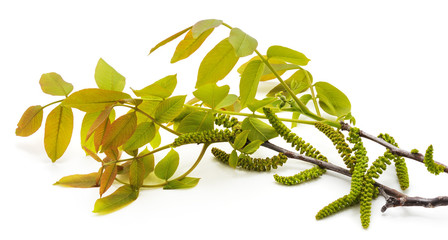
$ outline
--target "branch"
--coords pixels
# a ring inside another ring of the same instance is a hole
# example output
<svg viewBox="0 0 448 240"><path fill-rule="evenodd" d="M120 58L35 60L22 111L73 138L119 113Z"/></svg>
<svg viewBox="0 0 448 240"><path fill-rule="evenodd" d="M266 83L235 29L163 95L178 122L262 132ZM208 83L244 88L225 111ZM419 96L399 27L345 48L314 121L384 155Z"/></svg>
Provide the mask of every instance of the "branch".
<svg viewBox="0 0 448 240"><path fill-rule="evenodd" d="M415 160L419 162L423 163L424 159L424 155L420 153L412 153L408 151L399 148L387 142L381 138L376 137L372 135L361 130L360 129L359 134L360 136L375 142L389 149L391 153L395 155L404 157ZM351 126L347 123L341 122L341 129L346 131L350 131ZM444 172L448 173L448 166L445 165L439 162L434 161L435 163L444 167Z"/></svg>
<svg viewBox="0 0 448 240"><path fill-rule="evenodd" d="M377 182L373 183L379 189L380 193L386 200L386 204L382 207L381 211L384 212L391 207L414 206L419 206L423 207L430 208L441 206L448 206L448 196L443 196L432 198L410 197L394 189ZM265 147L274 151L283 153L289 158L297 159L300 160L317 165L322 168L350 177L352 176L349 170L338 166L331 163L318 160L286 149L276 145L266 140L261 146Z"/></svg>

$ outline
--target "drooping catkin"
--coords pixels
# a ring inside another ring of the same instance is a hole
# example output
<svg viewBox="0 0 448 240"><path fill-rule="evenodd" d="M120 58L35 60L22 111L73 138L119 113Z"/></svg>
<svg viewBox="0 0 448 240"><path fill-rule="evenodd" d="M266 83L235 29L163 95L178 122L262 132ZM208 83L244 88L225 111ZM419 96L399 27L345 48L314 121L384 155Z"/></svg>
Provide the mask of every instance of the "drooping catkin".
<svg viewBox="0 0 448 240"><path fill-rule="evenodd" d="M396 173L400 187L403 191L409 187L409 178L408 171L405 160L403 157L398 156L391 153L388 149L384 154L385 157L393 161L396 169ZM398 147L398 145L395 141L395 139L388 134L380 134L378 137L395 146L396 147Z"/></svg>
<svg viewBox="0 0 448 240"><path fill-rule="evenodd" d="M445 169L445 167L434 162L433 157L433 147L431 144L427 149L424 158L424 163L428 171L433 174L437 175L444 171Z"/></svg>

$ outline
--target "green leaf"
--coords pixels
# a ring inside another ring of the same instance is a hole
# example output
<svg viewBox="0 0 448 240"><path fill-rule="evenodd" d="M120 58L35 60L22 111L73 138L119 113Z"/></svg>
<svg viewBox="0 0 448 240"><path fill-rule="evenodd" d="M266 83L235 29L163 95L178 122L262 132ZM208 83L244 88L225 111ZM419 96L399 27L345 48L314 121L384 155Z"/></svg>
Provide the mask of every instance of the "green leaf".
<svg viewBox="0 0 448 240"><path fill-rule="evenodd" d="M44 146L47 154L50 159L54 162L61 157L67 148L70 142L72 134L73 128L73 113L71 109L64 106L59 105L51 111L47 118L45 126Z"/></svg>
<svg viewBox="0 0 448 240"><path fill-rule="evenodd" d="M338 89L332 85L326 82L318 82L314 84L317 94L317 98L319 98L319 104L324 111L331 115L336 116L341 116L346 115L351 112L351 105L349 100L345 94Z"/></svg>
<svg viewBox="0 0 448 240"><path fill-rule="evenodd" d="M202 44L213 31L213 28L207 30L201 34L196 38L194 38L191 30L187 33L184 39L178 44L171 60L171 64L179 61L183 59L185 59L195 52Z"/></svg>
<svg viewBox="0 0 448 240"><path fill-rule="evenodd" d="M158 163L155 167L155 168L154 172L157 177L161 179L168 180L174 174L178 167L179 163L179 154L173 149L171 149L169 153L161 160Z"/></svg>
<svg viewBox="0 0 448 240"><path fill-rule="evenodd" d="M194 96L202 101L213 109L227 96L230 88L228 85L225 85L220 87L215 84L217 83L211 83L209 84L203 85L201 86L195 91L193 93Z"/></svg>
<svg viewBox="0 0 448 240"><path fill-rule="evenodd" d="M124 151L130 151L135 150L149 143L155 136L156 132L156 128L154 123L152 122L143 122L139 124L138 125L134 133L133 134L127 141L123 146Z"/></svg>
<svg viewBox="0 0 448 240"><path fill-rule="evenodd" d="M59 185L67 187L81 188L85 188L98 187L97 182L97 178L98 180L99 176L98 172L92 172L94 173L86 174L77 174L63 177L53 185Z"/></svg>
<svg viewBox="0 0 448 240"><path fill-rule="evenodd" d="M131 112L124 115L115 120L106 130L102 144L102 151L109 149L113 149L118 147L122 145L132 136L136 129L137 124L137 120L135 112Z"/></svg>
<svg viewBox="0 0 448 240"><path fill-rule="evenodd" d="M144 98L157 97L159 97L163 99L168 98L173 92L177 84L177 75L169 75L140 90L132 90L136 96Z"/></svg>
<svg viewBox="0 0 448 240"><path fill-rule="evenodd" d="M123 91L125 84L125 78L101 58L100 58L97 64L94 77L97 84L100 89L110 90L117 91Z"/></svg>
<svg viewBox="0 0 448 240"><path fill-rule="evenodd" d="M241 104L242 108L253 101L257 92L259 82L264 71L265 66L263 62L259 60L256 60L249 63L242 74L239 86Z"/></svg>
<svg viewBox="0 0 448 240"><path fill-rule="evenodd" d="M35 105L37 106L32 106L28 108L27 109L23 114L17 125L15 132L16 135L24 137L29 136L36 132L40 127L42 123L43 119L43 107L39 105Z"/></svg>
<svg viewBox="0 0 448 240"><path fill-rule="evenodd" d="M196 111L189 114L184 118L181 121L179 125L176 130L178 132L183 133L196 132L209 130L213 130L214 128L214 118L212 112Z"/></svg>
<svg viewBox="0 0 448 240"><path fill-rule="evenodd" d="M299 99L305 106L312 98L313 97L309 94L305 94L300 97ZM294 111L292 115L292 119L299 119L299 118L302 113L301 111ZM291 128L297 127L298 123L296 122L292 122L291 124Z"/></svg>
<svg viewBox="0 0 448 240"><path fill-rule="evenodd" d="M304 92L309 89L310 85L306 77L305 71L307 70L302 70L302 69L297 71L286 80L285 79L285 83L292 89L295 94L298 94ZM270 97L274 97L277 93L282 92L282 93L285 97L290 98L290 96L282 84L279 84L270 90L266 96ZM308 71L308 74L310 78L311 83L313 82L313 78L311 74Z"/></svg>
<svg viewBox="0 0 448 240"><path fill-rule="evenodd" d="M191 188L195 187L198 183L200 179L201 178L186 177L180 180L173 180L168 182L168 183L162 188L166 190L169 189L184 189Z"/></svg>
<svg viewBox="0 0 448 240"><path fill-rule="evenodd" d="M237 135L236 136L234 141L233 146L235 149L239 149L243 148L246 144L248 136L250 132L250 130L245 130L243 131Z"/></svg>
<svg viewBox="0 0 448 240"><path fill-rule="evenodd" d="M107 106L112 105L121 100L131 98L131 96L127 94L122 92L109 90L99 89L84 89L73 93L64 100L62 104L68 107L76 108L82 111L87 112L95 112L104 110Z"/></svg>
<svg viewBox="0 0 448 240"><path fill-rule="evenodd" d="M102 174L101 173L100 184L99 193L101 197L106 191L107 191L115 180L117 173L117 166L114 162L114 164L106 165Z"/></svg>
<svg viewBox="0 0 448 240"><path fill-rule="evenodd" d="M238 57L244 57L253 54L253 53L256 49L258 45L258 44L257 40L247 34L240 29L238 28L232 28L232 29L229 36L229 41L235 50L236 53Z"/></svg>
<svg viewBox="0 0 448 240"><path fill-rule="evenodd" d="M64 81L60 75L54 72L49 72L51 73L42 74L39 83L43 92L51 95L58 96L68 96L73 89L73 85L69 83Z"/></svg>
<svg viewBox="0 0 448 240"><path fill-rule="evenodd" d="M129 173L129 181L131 186L137 189L141 187L143 185L143 181L145 177L145 165L142 159L134 159L131 164L130 166Z"/></svg>
<svg viewBox="0 0 448 240"><path fill-rule="evenodd" d="M187 28L182 30L179 32L167 38L156 45L156 46L151 49L148 55L150 54L160 47L163 46L168 43L174 40L185 33L185 32L189 31L192 27L191 26Z"/></svg>
<svg viewBox="0 0 448 240"><path fill-rule="evenodd" d="M278 98L271 97L269 98L265 98L261 100L254 99L249 105L248 103L248 108L253 112L257 111L259 109L276 101L277 99Z"/></svg>
<svg viewBox="0 0 448 240"><path fill-rule="evenodd" d="M196 84L196 88L209 83L215 83L223 79L233 68L237 62L239 58L236 54L233 47L229 42L228 37L217 44L204 58L201 63L198 71L198 75Z"/></svg>
<svg viewBox="0 0 448 240"><path fill-rule="evenodd" d="M248 117L243 120L242 125L242 130L250 130L250 132L248 138L251 141L259 140L266 141L277 136L278 135L274 128L266 123L257 118L252 117Z"/></svg>
<svg viewBox="0 0 448 240"><path fill-rule="evenodd" d="M150 145L151 145L153 149L155 149L160 146L161 142L161 136L158 130L157 129L156 134L154 138L150 143Z"/></svg>
<svg viewBox="0 0 448 240"><path fill-rule="evenodd" d="M154 160L154 156L153 154L149 155L146 155L151 152L146 148L144 150L139 153L138 157L141 158L142 162L143 162L144 166L145 173L143 178L146 178L153 170L154 172L154 164L155 166ZM147 156L144 156L145 155ZM145 157L142 157L143 156Z"/></svg>
<svg viewBox="0 0 448 240"><path fill-rule="evenodd" d="M303 54L297 51L281 46L271 46L267 51L267 57L270 58L278 59L283 60L287 62L303 66L307 65L310 60Z"/></svg>
<svg viewBox="0 0 448 240"><path fill-rule="evenodd" d="M138 108L153 118L154 118L154 114L158 106L163 100L143 100L141 104L138 107ZM138 123L149 121L152 121L148 116L143 114L138 111L137 113Z"/></svg>
<svg viewBox="0 0 448 240"><path fill-rule="evenodd" d="M103 198L98 199L95 203L93 213L109 213L117 210L129 204L138 198L139 191L133 188L129 185L124 185L111 194Z"/></svg>
<svg viewBox="0 0 448 240"><path fill-rule="evenodd" d="M155 112L155 120L159 123L166 123L171 121L178 115L179 115L183 108L184 103L186 98L186 94L181 96L176 96L166 99L159 104Z"/></svg>
<svg viewBox="0 0 448 240"><path fill-rule="evenodd" d="M255 152L261 145L264 141L260 140L255 140L253 141L252 141L244 147L241 151L242 152L247 154L251 154Z"/></svg>
<svg viewBox="0 0 448 240"><path fill-rule="evenodd" d="M202 34L208 30L213 29L221 25L222 24L222 20L212 19L208 19L206 20L202 20L193 25L192 30L191 28L192 36L193 38L197 38Z"/></svg>
<svg viewBox="0 0 448 240"><path fill-rule="evenodd" d="M229 166L233 168L236 168L237 167L238 159L238 155L236 151L237 150L233 150L230 155L229 158Z"/></svg>
<svg viewBox="0 0 448 240"><path fill-rule="evenodd" d="M287 70L298 69L300 68L300 66L292 64L286 64L286 62L281 60L275 59L268 59L268 61L276 72L280 76L284 74ZM265 81L273 79L277 78L276 77L269 68L265 67L264 72L260 80L261 81ZM241 74L245 71L244 70L250 62L262 59L258 56L254 56L254 57L250 59L250 60L243 64L238 68L237 72ZM265 58L268 56L262 56Z"/></svg>
<svg viewBox="0 0 448 240"><path fill-rule="evenodd" d="M229 94L220 102L215 106L215 109L219 109L222 108L227 107L234 104L238 99L238 96L234 94Z"/></svg>

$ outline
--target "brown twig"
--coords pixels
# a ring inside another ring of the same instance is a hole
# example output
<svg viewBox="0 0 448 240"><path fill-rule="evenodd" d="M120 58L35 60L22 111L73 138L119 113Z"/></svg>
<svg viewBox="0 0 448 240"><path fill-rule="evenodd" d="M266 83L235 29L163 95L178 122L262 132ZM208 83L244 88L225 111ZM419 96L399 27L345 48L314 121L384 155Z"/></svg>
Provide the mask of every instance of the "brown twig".
<svg viewBox="0 0 448 240"><path fill-rule="evenodd" d="M416 206L431 208L441 206L448 206L448 196L442 196L433 198L411 197L398 191L394 189L377 182L375 182L375 186L379 189L380 193L386 200L386 204L382 207L381 211L384 212L391 207ZM351 177L351 174L349 170L338 166L328 162L321 161L317 159L299 154L276 145L266 140L261 146L268 148L277 152L280 152L284 154L289 158L301 160L310 163L317 165L322 168L335 172L339 173L346 176Z"/></svg>
<svg viewBox="0 0 448 240"><path fill-rule="evenodd" d="M404 157L415 160L419 162L423 163L424 159L424 155L420 153L412 153L403 149L397 147L387 142L383 139L372 135L361 130L360 129L359 134L360 136L375 142L389 149L391 153L395 155ZM344 122L341 122L341 129L346 131L350 131L351 127L350 125ZM444 167L444 172L448 173L448 166L445 165L439 162L434 161L436 162L435 163Z"/></svg>

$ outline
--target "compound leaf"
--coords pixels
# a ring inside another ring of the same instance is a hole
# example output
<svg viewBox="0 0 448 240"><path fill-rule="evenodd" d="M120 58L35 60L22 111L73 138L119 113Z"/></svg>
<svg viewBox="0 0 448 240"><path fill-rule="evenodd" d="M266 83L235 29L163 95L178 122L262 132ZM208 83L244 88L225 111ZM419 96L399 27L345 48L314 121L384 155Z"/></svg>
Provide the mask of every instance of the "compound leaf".
<svg viewBox="0 0 448 240"><path fill-rule="evenodd" d="M64 81L60 75L54 72L49 72L51 73L42 74L39 83L43 92L51 95L58 96L68 96L73 89L73 85L70 83Z"/></svg>
<svg viewBox="0 0 448 240"><path fill-rule="evenodd" d="M29 136L36 132L40 127L42 123L43 119L43 107L39 105L35 105L37 106L32 106L27 109L23 114L17 125L15 132L16 135L24 137Z"/></svg>
<svg viewBox="0 0 448 240"><path fill-rule="evenodd" d="M59 105L51 111L47 118L45 126L44 146L47 154L50 159L54 162L61 157L67 148L70 142L72 134L73 128L73 113L71 109L61 105Z"/></svg>
<svg viewBox="0 0 448 240"><path fill-rule="evenodd" d="M100 58L97 64L94 77L97 84L100 89L110 90L117 91L123 91L125 84L125 77L123 76L119 73L106 62L101 58Z"/></svg>
<svg viewBox="0 0 448 240"><path fill-rule="evenodd" d="M204 58L201 63L198 71L198 75L196 84L196 88L209 83L215 83L224 78L233 68L237 62L239 58L236 54L234 49L227 38L217 44Z"/></svg>

